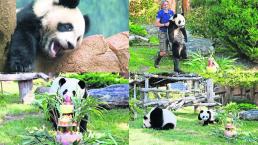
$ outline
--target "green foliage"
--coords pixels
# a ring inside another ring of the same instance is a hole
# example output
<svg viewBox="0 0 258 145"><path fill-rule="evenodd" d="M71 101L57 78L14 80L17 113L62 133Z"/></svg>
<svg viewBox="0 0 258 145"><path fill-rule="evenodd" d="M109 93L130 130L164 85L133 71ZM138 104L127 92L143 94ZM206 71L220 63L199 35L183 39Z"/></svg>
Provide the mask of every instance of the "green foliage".
<svg viewBox="0 0 258 145"><path fill-rule="evenodd" d="M159 4L155 3L154 0L130 0L129 7L130 20L137 23L153 23L155 21L156 17L156 13L158 12L159 8Z"/></svg>
<svg viewBox="0 0 258 145"><path fill-rule="evenodd" d="M136 114L141 113L143 112L141 108L138 106L140 105L138 105L140 101L136 99L132 98L130 98L129 102L130 112L129 113L131 120L133 120L137 118Z"/></svg>
<svg viewBox="0 0 258 145"><path fill-rule="evenodd" d="M103 113L104 108L100 107L100 104L104 104L104 102L100 102L100 101L92 97L88 97L87 99L82 99L82 100L76 97L73 97L72 100L75 107L75 111L74 120L77 122L81 122L81 121L84 117L86 114L90 116L94 116L93 115L100 117L103 117L102 111Z"/></svg>
<svg viewBox="0 0 258 145"><path fill-rule="evenodd" d="M135 24L131 22L129 24L129 30L131 34L134 34L142 36L146 36L147 34L147 33L146 29L142 26L138 24Z"/></svg>
<svg viewBox="0 0 258 145"><path fill-rule="evenodd" d="M96 144L114 145L118 145L117 141L114 138L110 133L106 133L103 135L98 135L91 132L87 132L83 137L83 140L85 144L95 145Z"/></svg>
<svg viewBox="0 0 258 145"><path fill-rule="evenodd" d="M216 42L218 42L231 49L235 50L242 55L247 56L251 60L258 60L258 31L257 27L258 23L258 15L257 11L258 1L254 0L242 1L244 0L222 0L218 1L208 0L203 1L198 0L193 1L193 5L200 6L193 10L188 17L188 26L192 31L194 33L200 34L206 37L210 37Z"/></svg>
<svg viewBox="0 0 258 145"><path fill-rule="evenodd" d="M128 80L122 77L117 73L84 73L80 74L74 73L67 73L62 75L66 77L74 78L85 81L87 86L87 88L91 89L92 88L101 88L114 84L127 84L128 82Z"/></svg>
<svg viewBox="0 0 258 145"><path fill-rule="evenodd" d="M156 45L160 44L159 43L159 38L156 36L151 36L149 39L150 43Z"/></svg>
<svg viewBox="0 0 258 145"><path fill-rule="evenodd" d="M35 127L27 130L26 134L24 135L19 135L21 136L23 140L22 145L33 145L37 144L38 145L55 144L57 145L59 143L55 143L55 137L53 133L52 134L43 126L44 127L40 128Z"/></svg>
<svg viewBox="0 0 258 145"><path fill-rule="evenodd" d="M244 110L247 111L245 110L257 109L257 106L254 104L245 103L241 103L239 104L238 105L238 106L240 110Z"/></svg>

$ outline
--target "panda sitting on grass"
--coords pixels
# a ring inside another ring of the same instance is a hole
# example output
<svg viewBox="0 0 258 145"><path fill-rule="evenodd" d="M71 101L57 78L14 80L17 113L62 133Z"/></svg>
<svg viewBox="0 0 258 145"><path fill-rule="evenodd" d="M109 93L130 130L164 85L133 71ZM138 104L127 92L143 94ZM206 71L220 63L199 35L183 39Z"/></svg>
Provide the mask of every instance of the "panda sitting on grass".
<svg viewBox="0 0 258 145"><path fill-rule="evenodd" d="M56 94L66 103L72 104L72 99L73 97L77 97L80 99L86 99L87 97L87 91L85 82L77 79L71 78L69 78L57 77L53 82L50 88L49 93L52 94ZM53 124L54 128L57 129L57 125L56 118L54 118L54 113L56 113L58 114L57 118L61 117L60 116L56 107L55 109L49 112L51 114L50 119L50 120ZM88 117L86 114L82 120L81 119L80 126L80 132L84 132L87 131L87 123Z"/></svg>
<svg viewBox="0 0 258 145"><path fill-rule="evenodd" d="M172 112L167 109L162 109L158 107L153 107L148 114L144 116L143 123L143 127L147 128L151 128L159 130L165 130L174 129L176 126L176 117Z"/></svg>
<svg viewBox="0 0 258 145"><path fill-rule="evenodd" d="M168 32L169 40L170 44L172 44L172 50L174 65L174 71L180 73L184 72L179 68L179 61L182 57L182 59L187 59L187 52L185 43L187 42L187 36L185 28L185 19L183 14L175 14L170 20L168 28Z"/></svg>
<svg viewBox="0 0 258 145"><path fill-rule="evenodd" d="M216 117L216 113L212 110L201 110L198 115L198 121L199 119L201 123L204 127L205 126L209 124L213 124L218 121Z"/></svg>

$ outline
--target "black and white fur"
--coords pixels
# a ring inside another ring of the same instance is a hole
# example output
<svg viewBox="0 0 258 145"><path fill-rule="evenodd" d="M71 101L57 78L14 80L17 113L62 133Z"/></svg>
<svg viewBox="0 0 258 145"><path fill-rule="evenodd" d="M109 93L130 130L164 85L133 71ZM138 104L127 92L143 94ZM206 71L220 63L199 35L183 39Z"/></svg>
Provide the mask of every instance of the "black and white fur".
<svg viewBox="0 0 258 145"><path fill-rule="evenodd" d="M148 114L144 116L143 123L143 127L147 128L151 128L155 129L162 130L174 129L176 126L176 117L172 112L167 109L162 109L158 107L155 107L151 109L151 110Z"/></svg>
<svg viewBox="0 0 258 145"><path fill-rule="evenodd" d="M216 115L214 111L212 110L201 110L199 113L198 118L201 122L203 125L204 126L206 125L215 123L216 119Z"/></svg>
<svg viewBox="0 0 258 145"><path fill-rule="evenodd" d="M86 99L87 97L87 91L85 82L77 79L71 78L69 78L57 77L53 82L50 88L49 93L58 95L58 97L61 97L61 100L65 100L68 97L70 99L74 97L77 97L81 99ZM80 131L82 132L86 131L87 127L87 123L88 117L86 114L80 123ZM52 114L50 120L53 124L54 127L57 128L57 125L53 117L53 112L50 111L50 114ZM55 108L56 113L58 113L57 109ZM61 115L59 114L57 115L59 115L58 117Z"/></svg>
<svg viewBox="0 0 258 145"><path fill-rule="evenodd" d="M185 28L185 19L183 15L184 14L175 14L171 20L170 18L170 23L168 27L168 30L169 40L172 44L172 50L174 61L174 71L177 72L182 72L179 67L179 59L184 58L182 59L187 59L187 52L185 43L187 42L187 36Z"/></svg>
<svg viewBox="0 0 258 145"><path fill-rule="evenodd" d="M81 12L77 7L79 3L79 0L36 0L31 3L25 7L18 10L17 13L17 19L15 31L12 35L10 43L7 46L7 57L6 64L5 68L6 72L32 72L35 68L35 64L38 58L42 57L45 59L54 59L66 52L72 51L77 48L81 44L84 34L89 28L89 20L87 16L83 16Z"/></svg>

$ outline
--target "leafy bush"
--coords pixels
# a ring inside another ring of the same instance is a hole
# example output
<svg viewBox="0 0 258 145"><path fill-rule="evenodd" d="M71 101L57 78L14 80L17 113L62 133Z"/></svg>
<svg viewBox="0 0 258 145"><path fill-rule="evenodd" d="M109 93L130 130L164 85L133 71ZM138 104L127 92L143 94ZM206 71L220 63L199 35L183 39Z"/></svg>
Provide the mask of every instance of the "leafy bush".
<svg viewBox="0 0 258 145"><path fill-rule="evenodd" d="M159 38L156 36L151 36L149 39L150 43L153 44L158 45L159 43Z"/></svg>
<svg viewBox="0 0 258 145"><path fill-rule="evenodd" d="M239 105L238 103L238 108L241 110L246 110L257 109L257 106L254 104L244 103L240 103Z"/></svg>
<svg viewBox="0 0 258 145"><path fill-rule="evenodd" d="M141 23L153 23L155 19L157 11L159 10L159 4L154 2L156 0L130 0L129 8L130 16L130 20L134 22Z"/></svg>
<svg viewBox="0 0 258 145"><path fill-rule="evenodd" d="M242 1L244 0L219 0L221 1L206 0L202 2L199 0L195 0L195 6L201 5L201 6L193 10L191 14L188 17L188 25L190 29L191 29L193 33L202 34L203 36L207 36L229 48L235 49L239 54L245 56L251 60L258 61L258 31L257 27L258 23L258 12L257 14L258 1L254 0Z"/></svg>
<svg viewBox="0 0 258 145"><path fill-rule="evenodd" d="M85 81L89 89L94 88L101 88L114 84L127 84L129 80L122 77L117 73L83 73L81 74L69 73L67 74L62 74L67 77L74 78Z"/></svg>
<svg viewBox="0 0 258 145"><path fill-rule="evenodd" d="M136 24L133 24L131 21L129 24L129 29L130 33L142 36L146 36L147 34L147 32L145 28L140 25Z"/></svg>

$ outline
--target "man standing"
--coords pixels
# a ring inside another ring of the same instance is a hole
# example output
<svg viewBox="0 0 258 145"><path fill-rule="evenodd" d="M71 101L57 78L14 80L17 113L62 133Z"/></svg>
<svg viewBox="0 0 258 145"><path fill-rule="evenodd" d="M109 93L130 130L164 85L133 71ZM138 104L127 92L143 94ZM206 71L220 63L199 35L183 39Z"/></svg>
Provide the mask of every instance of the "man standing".
<svg viewBox="0 0 258 145"><path fill-rule="evenodd" d="M157 58L155 60L154 64L155 68L157 68L159 67L159 63L162 57L165 56L168 50L168 40L167 31L169 24L169 20L172 16L173 18L174 12L171 10L169 10L169 5L168 1L163 1L161 4L161 10L158 11L156 18L155 26L158 27L159 27L159 46L160 50L157 54Z"/></svg>

